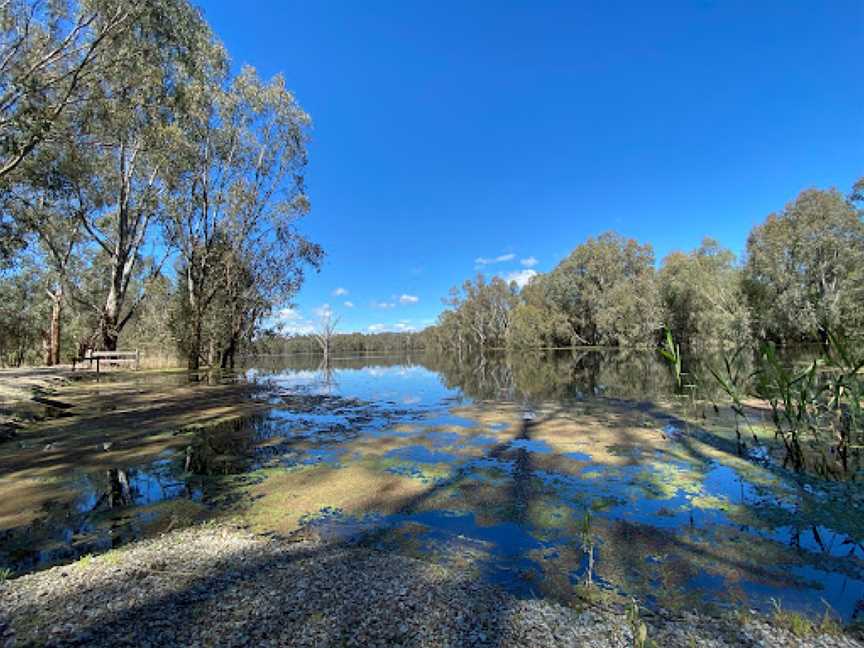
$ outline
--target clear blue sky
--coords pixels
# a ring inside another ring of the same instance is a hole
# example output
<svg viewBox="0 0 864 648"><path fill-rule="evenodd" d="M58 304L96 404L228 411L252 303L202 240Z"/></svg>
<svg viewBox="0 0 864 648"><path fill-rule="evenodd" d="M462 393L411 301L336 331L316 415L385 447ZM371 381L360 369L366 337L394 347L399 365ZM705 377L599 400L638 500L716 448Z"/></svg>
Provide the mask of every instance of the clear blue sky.
<svg viewBox="0 0 864 648"><path fill-rule="evenodd" d="M313 208L303 230L327 250L322 273L309 279L287 316L298 329L327 303L341 316L343 330L422 327L435 319L449 287L474 274L478 258L499 261L482 266L487 274L508 275L529 269L547 271L586 237L611 229L653 244L659 260L672 249L692 249L708 234L740 253L750 228L806 187L837 187L845 192L864 171L864 1L655 2L327 2L200 0L199 5L238 65L247 62L267 77L280 71L314 121L308 182Z"/></svg>

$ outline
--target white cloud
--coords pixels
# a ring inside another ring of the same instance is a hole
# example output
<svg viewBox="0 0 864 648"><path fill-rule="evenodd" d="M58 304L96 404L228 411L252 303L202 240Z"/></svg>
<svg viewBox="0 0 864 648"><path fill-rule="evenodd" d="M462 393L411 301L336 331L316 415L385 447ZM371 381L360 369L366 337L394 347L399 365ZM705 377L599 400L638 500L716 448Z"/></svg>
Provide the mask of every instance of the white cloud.
<svg viewBox="0 0 864 648"><path fill-rule="evenodd" d="M520 262L524 267L529 268L535 266L540 262L535 257L531 256L520 260Z"/></svg>
<svg viewBox="0 0 864 648"><path fill-rule="evenodd" d="M279 326L278 329L282 334L289 335L308 335L316 331L316 327L312 324L304 321L296 323L289 323Z"/></svg>
<svg viewBox="0 0 864 648"><path fill-rule="evenodd" d="M345 301L344 304L345 307L351 309L349 308L354 308L355 304L351 301Z"/></svg>
<svg viewBox="0 0 864 648"><path fill-rule="evenodd" d="M380 309L390 309L394 308L396 304L392 302L380 301L382 302L372 302L372 307Z"/></svg>
<svg viewBox="0 0 864 648"><path fill-rule="evenodd" d="M390 324L378 323L370 325L367 329L370 333L395 332L413 332L418 330L417 326L411 323L411 320L401 320L394 324Z"/></svg>
<svg viewBox="0 0 864 648"><path fill-rule="evenodd" d="M402 304L415 304L419 302L419 297L412 295L406 294L402 294L399 298L399 302Z"/></svg>
<svg viewBox="0 0 864 648"><path fill-rule="evenodd" d="M515 271L507 274L503 277L508 283L515 282L521 288L525 287L531 279L539 274L536 270L529 269Z"/></svg>
<svg viewBox="0 0 864 648"><path fill-rule="evenodd" d="M324 304L319 307L314 309L313 311L316 316L320 318L330 317L333 313L332 308L329 304Z"/></svg>
<svg viewBox="0 0 864 648"><path fill-rule="evenodd" d="M336 297L347 296L349 293L349 291L343 287L339 287L334 290L332 294Z"/></svg>
<svg viewBox="0 0 864 648"><path fill-rule="evenodd" d="M508 262L514 260L517 256L513 253L509 253L492 258L478 257L475 261L476 266L484 266L499 263Z"/></svg>
<svg viewBox="0 0 864 648"><path fill-rule="evenodd" d="M302 316L296 308L289 307L281 309L278 314L278 318L283 320L290 321L294 321L302 319Z"/></svg>

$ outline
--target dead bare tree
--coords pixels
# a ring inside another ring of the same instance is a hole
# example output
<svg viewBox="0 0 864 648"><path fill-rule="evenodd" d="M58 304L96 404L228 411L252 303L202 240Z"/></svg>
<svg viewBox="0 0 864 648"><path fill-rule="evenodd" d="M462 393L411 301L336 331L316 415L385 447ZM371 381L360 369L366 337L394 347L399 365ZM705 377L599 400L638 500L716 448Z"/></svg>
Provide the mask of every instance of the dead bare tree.
<svg viewBox="0 0 864 648"><path fill-rule="evenodd" d="M334 316L331 310L325 310L322 314L320 323L318 329L314 334L315 338L322 350L323 356L323 360L322 364L326 367L329 362L332 345L332 340L335 335L339 320L338 316Z"/></svg>

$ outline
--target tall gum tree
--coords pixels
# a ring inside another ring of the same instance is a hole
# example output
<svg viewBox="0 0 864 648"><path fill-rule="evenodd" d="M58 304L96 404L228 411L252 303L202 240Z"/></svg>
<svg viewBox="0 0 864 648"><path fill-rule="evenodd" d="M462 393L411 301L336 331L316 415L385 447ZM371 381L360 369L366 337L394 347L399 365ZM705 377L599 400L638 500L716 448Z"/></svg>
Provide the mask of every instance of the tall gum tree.
<svg viewBox="0 0 864 648"><path fill-rule="evenodd" d="M245 66L234 79L224 79L217 87L200 86L204 95L189 100L197 107L185 143L189 169L173 195L166 233L181 255L179 267L185 284L181 338L189 369L199 368L203 355L203 332L205 320L220 319L220 365L231 366L240 341L251 336L256 325L275 303L288 300L301 285L305 266L318 267L322 254L320 247L301 236L296 222L310 210L303 175L307 160L306 146L311 120L287 89L281 75L263 83L253 68Z"/></svg>
<svg viewBox="0 0 864 648"><path fill-rule="evenodd" d="M143 4L148 10L137 14L135 24L117 40L112 53L118 61L100 81L94 92L95 96L80 117L83 139L95 161L96 169L87 187L81 189L89 195L90 210L79 215L80 223L91 244L100 250L105 261L105 288L100 300L90 305L98 311L99 344L105 349L114 350L120 334L146 293L130 294L130 286L143 254L145 243L154 243L154 223L164 215L166 198L179 172L177 150L182 137L178 127L186 102L186 88L203 74L214 37L197 10L184 0L152 0ZM153 249L165 251L167 244L156 242Z"/></svg>

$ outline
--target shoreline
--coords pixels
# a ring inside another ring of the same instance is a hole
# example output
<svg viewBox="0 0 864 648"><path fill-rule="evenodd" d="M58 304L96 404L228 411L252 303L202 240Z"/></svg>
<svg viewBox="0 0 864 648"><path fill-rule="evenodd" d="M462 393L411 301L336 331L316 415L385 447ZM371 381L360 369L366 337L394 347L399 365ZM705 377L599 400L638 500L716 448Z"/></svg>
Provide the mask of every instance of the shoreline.
<svg viewBox="0 0 864 648"><path fill-rule="evenodd" d="M357 547L306 540L299 542L258 536L240 528L216 524L205 524L139 541L104 554L0 583L0 639L8 648L35 643L57 646L160 645L380 646L470 646L533 647L582 646L598 648L633 646L633 624L624 612L589 606L577 610L541 599L519 599L495 587L474 581L456 569L405 556ZM801 638L755 614L714 617L686 613L672 620L646 614L639 618L655 646L723 648L729 646L863 647L862 642L848 635L817 632Z"/></svg>

